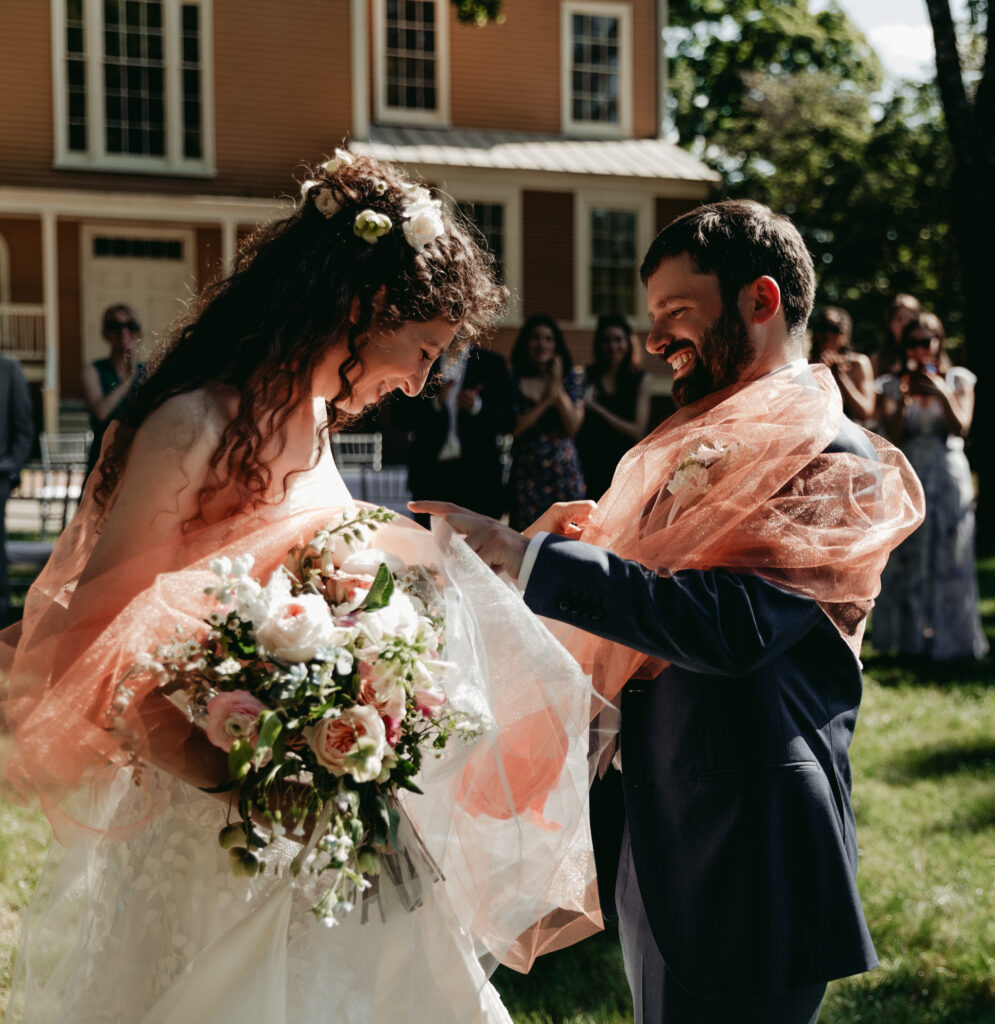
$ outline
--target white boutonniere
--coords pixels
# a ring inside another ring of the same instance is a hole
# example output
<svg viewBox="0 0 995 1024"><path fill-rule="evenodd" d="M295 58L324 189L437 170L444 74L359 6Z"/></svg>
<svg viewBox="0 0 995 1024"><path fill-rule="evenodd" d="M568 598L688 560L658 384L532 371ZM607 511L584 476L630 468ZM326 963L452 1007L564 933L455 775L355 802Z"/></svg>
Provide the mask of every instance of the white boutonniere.
<svg viewBox="0 0 995 1024"><path fill-rule="evenodd" d="M703 443L682 461L667 486L667 491L674 496L666 525L670 525L679 512L697 503L710 488L710 468L722 461L726 466L738 456L744 447L741 442L734 442L730 445Z"/></svg>

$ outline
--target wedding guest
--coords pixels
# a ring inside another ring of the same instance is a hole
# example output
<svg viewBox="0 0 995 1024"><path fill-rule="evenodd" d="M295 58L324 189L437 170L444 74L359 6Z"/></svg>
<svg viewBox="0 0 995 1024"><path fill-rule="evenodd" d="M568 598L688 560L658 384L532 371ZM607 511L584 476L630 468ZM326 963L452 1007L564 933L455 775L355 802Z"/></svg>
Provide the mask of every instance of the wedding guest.
<svg viewBox="0 0 995 1024"><path fill-rule="evenodd" d="M309 841L310 820L284 815L265 871L231 874L231 854L217 839L235 812L249 816L231 782L226 740L255 740L259 709L248 701L211 735L159 677L153 655L217 611L215 567L241 560L262 581L286 561L288 551L356 509L332 458L329 436L395 389L416 396L436 359L487 329L505 303L488 258L427 191L384 162L340 151L308 176L298 208L245 241L232 274L209 287L162 350L123 422L114 423L79 510L29 594L23 631L0 636L6 795L39 797L58 835L25 921L12 979L6 1024L293 1021L395 1024L400 1018L456 1024L512 1024L478 958L496 959L542 912L563 845L583 851L587 686L520 603L473 562L460 575L446 576L447 626L461 622L447 646L466 707L490 724L472 747L427 759L412 798L378 808L405 869L381 873L372 892L358 883L331 929L312 910L323 889L305 869L312 855L326 862L368 839L354 832ZM259 683L279 703L291 668L332 692L361 682L327 607L284 602L272 587L258 596L254 614L274 635L274 676ZM383 693L415 701L403 643L394 669L363 683L366 724L347 725L325 764L345 804L379 797L334 767L338 756L363 761L363 742L378 744L387 760ZM377 531L382 563L424 548L442 564L446 551L407 519ZM394 607L396 628L413 642L423 625L407 596ZM524 764L517 749L541 724L544 745ZM516 645L519 627L535 631L526 658ZM345 631L376 628L359 613ZM556 809L556 824L540 816L547 797ZM231 646L226 663L238 666L242 647ZM513 693L497 707L492 687ZM429 824L416 837L413 819Z"/></svg>
<svg viewBox="0 0 995 1024"><path fill-rule="evenodd" d="M844 410L851 419L867 424L874 419L876 400L871 362L867 356L850 348L852 333L852 318L846 310L836 306L826 306L817 312L811 322L812 347L810 357L810 362L821 362L829 367L842 394Z"/></svg>
<svg viewBox="0 0 995 1024"><path fill-rule="evenodd" d="M858 647L887 552L921 522L922 491L901 452L847 420L831 373L804 360L804 334L816 287L811 255L791 222L757 203L736 201L702 206L670 223L653 242L642 266L652 325L645 347L671 364L678 410L627 457L596 509L579 501L555 506L525 534L443 503L414 503L415 510L443 515L491 567L517 578L532 611L566 625L565 640L611 706L600 713L590 739L599 766L590 811L603 912L617 918L637 1024L762 1021L766 1024L815 1024L828 980L869 970L877 961L856 888L857 845L848 755L863 687Z"/></svg>
<svg viewBox="0 0 995 1024"><path fill-rule="evenodd" d="M102 320L102 335L110 346L110 355L84 366L80 375L85 403L89 412L90 428L93 438L88 456L87 475L91 472L98 459L105 431L110 422L120 415L129 397L134 394L146 377L146 366L138 360L138 349L142 338L141 325L133 308L121 302L106 308Z"/></svg>
<svg viewBox="0 0 995 1024"><path fill-rule="evenodd" d="M515 423L514 400L511 379L503 356L486 349L475 347L444 355L436 362L424 393L413 400L399 399L392 407L395 423L409 432L408 463L408 488L414 498L442 498L498 519L504 512L505 497L498 437L511 433ZM425 526L428 516L420 517Z"/></svg>
<svg viewBox="0 0 995 1024"><path fill-rule="evenodd" d="M6 542L5 511L10 492L17 486L21 470L29 458L35 437L35 426L31 399L25 378L19 363L10 357L0 356L0 629L8 622L10 599Z"/></svg>
<svg viewBox="0 0 995 1024"><path fill-rule="evenodd" d="M905 293L899 293L894 297L885 314L883 331L878 350L871 356L872 368L875 378L887 373L893 373L900 369L902 362L901 337L906 325L921 311L921 304L915 296Z"/></svg>
<svg viewBox="0 0 995 1024"><path fill-rule="evenodd" d="M512 348L511 363L515 392L516 414L510 486L510 523L517 528L525 528L554 501L583 498L586 492L582 469L575 439L584 419L583 378L575 368L560 327L554 319L541 313L526 319Z"/></svg>
<svg viewBox="0 0 995 1024"><path fill-rule="evenodd" d="M924 488L926 517L923 525L894 552L884 572L873 615L872 642L879 649L941 661L983 657L989 648L981 627L975 556L975 493L970 469L964 449L973 418L976 377L968 368L952 365L946 352L946 338L942 321L932 313L920 312L906 325L901 338L905 362L901 373L882 375L875 384L880 392L883 431L908 457Z"/></svg>
<svg viewBox="0 0 995 1024"><path fill-rule="evenodd" d="M626 318L619 314L604 314L598 320L593 341L593 363L585 370L585 419L576 438L588 497L596 500L607 490L619 460L647 432L650 415L649 376L640 369L633 330Z"/></svg>

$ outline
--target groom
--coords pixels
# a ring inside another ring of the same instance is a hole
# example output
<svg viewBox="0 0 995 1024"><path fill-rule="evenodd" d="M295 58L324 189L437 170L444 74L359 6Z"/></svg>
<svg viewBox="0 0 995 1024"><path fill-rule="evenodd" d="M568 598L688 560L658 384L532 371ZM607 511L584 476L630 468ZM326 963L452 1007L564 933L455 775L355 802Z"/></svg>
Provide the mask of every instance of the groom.
<svg viewBox="0 0 995 1024"><path fill-rule="evenodd" d="M878 963L856 890L857 847L848 756L861 694L860 637L884 558L922 519L921 491L899 455L846 421L803 361L803 335L815 292L812 260L792 223L757 203L727 202L699 208L668 225L653 243L642 266L652 324L646 349L668 360L674 371L673 397L682 408L625 461L598 512L598 546L567 537L586 516L581 503L552 507L530 540L496 522L443 503L415 502L415 510L444 516L488 564L517 578L531 610L624 645L640 673L621 689L618 750L601 759L601 775L591 792L591 813L600 896L606 918L616 915L637 1022L813 1024L829 980L871 969ZM731 423L748 450L769 452L767 436L781 429L782 466L795 467L752 514L729 518L767 463L750 468L733 494L721 492L721 473L704 468L708 485L691 512L675 511L677 470L688 465L672 452L701 452L701 433ZM808 560L808 538L832 536L839 528L852 543L825 546L821 563ZM801 407L814 393L836 412L816 420ZM707 556L696 559L677 551L691 533ZM791 509L781 529L771 527L770 509ZM668 466L654 479L651 459L663 452ZM774 538L760 544L764 523ZM775 395L788 396L776 412Z"/></svg>

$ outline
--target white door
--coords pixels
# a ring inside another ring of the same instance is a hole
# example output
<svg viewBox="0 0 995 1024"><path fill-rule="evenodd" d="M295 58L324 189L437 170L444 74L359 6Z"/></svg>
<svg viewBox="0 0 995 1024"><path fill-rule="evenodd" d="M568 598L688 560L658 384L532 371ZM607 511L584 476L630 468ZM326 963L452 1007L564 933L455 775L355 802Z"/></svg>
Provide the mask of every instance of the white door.
<svg viewBox="0 0 995 1024"><path fill-rule="evenodd" d="M174 323L184 312L196 289L195 231L186 229L82 226L81 235L82 320L83 362L88 363L108 355L109 346L102 336L102 313L108 306L120 302L133 307L144 331L140 357L145 360Z"/></svg>

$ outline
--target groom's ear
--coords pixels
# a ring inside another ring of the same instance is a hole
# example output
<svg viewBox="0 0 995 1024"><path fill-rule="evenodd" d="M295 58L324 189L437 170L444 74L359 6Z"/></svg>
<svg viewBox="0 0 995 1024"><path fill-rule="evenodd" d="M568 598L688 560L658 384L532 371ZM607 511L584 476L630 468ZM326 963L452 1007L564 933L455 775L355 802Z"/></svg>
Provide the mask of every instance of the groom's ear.
<svg viewBox="0 0 995 1024"><path fill-rule="evenodd" d="M781 308L781 294L779 286L775 279L769 276L763 276L756 279L747 286L743 298L748 323L761 324L766 323L772 319Z"/></svg>

